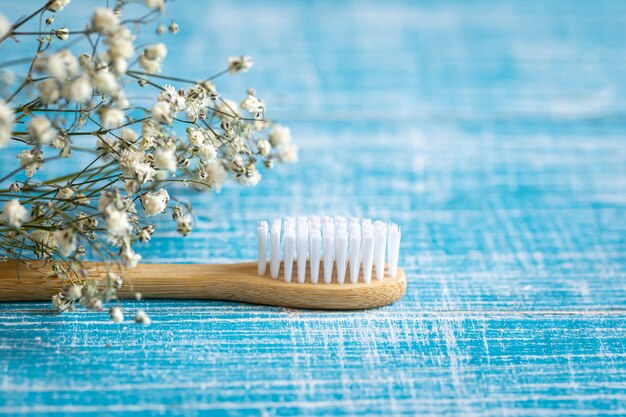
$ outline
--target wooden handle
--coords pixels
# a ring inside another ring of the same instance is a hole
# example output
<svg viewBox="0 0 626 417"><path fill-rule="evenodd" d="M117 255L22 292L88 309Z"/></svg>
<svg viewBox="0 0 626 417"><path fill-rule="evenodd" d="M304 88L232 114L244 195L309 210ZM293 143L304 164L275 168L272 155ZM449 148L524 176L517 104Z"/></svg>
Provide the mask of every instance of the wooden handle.
<svg viewBox="0 0 626 417"><path fill-rule="evenodd" d="M141 293L144 298L161 299L203 299L237 301L249 303L299 308L340 310L373 308L390 304L402 297L406 288L406 276L400 268L395 278L386 277L383 281L372 280L370 284L338 284L310 283L307 275L307 282L300 284L295 282L287 283L281 278L258 277L256 261L247 263L215 265L187 264L140 264L136 269L124 271L124 286L117 292L121 298L134 298L135 291ZM12 261L0 265L0 301L37 301L50 300L53 295L58 293L61 286L58 278L45 277L45 273L27 267L21 263ZM90 277L95 278L104 276L104 265L96 263L85 263Z"/></svg>

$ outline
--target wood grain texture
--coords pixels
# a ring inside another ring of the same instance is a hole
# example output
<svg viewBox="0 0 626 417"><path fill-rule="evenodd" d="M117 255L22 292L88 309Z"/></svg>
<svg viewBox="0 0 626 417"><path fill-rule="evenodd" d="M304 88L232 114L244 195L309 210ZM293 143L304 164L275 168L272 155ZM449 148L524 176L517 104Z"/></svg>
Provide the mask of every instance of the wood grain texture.
<svg viewBox="0 0 626 417"><path fill-rule="evenodd" d="M267 172L256 188L227 187L218 195L190 196L197 209L195 232L181 240L169 218L162 220L150 245L136 249L150 262L199 263L239 262L256 257L256 220L287 215L334 214L386 218L404 227L400 261L409 282L405 296L397 304L364 312L317 312L206 301L122 302L127 321L117 326L97 312L52 315L49 303L0 303L0 415L42 415L381 416L617 416L626 414L626 58L626 3L620 0L498 2L494 1L264 1L242 0L237 2L177 3L170 8L182 32L165 40L170 46L163 73L181 72L193 79L221 70L228 56L247 53L257 62L251 72L217 81L220 93L242 99L246 88L254 85L272 117L290 126L301 151L299 164ZM2 0L2 11L15 18L26 14L32 5ZM137 308L145 309L154 322L147 328L130 321ZM3 166L14 163L14 155L1 154ZM90 9L88 2L72 1L70 7ZM66 21L69 28L83 27L83 22Z"/></svg>
<svg viewBox="0 0 626 417"><path fill-rule="evenodd" d="M272 279L268 276L262 277L257 276L257 261L233 264L210 265L200 264L140 264L136 268L122 272L126 283L119 291L120 298L135 298L138 292L144 299L197 299L231 301L296 308L336 310L352 310L382 307L398 301L406 291L406 276L400 267L395 278L386 273L384 280L364 283L362 270L357 284L338 284L335 273L331 284L311 284L308 262L304 283L286 282L282 279L283 273L282 264L278 279ZM46 301L59 292L60 279L51 277L51 271L44 262L32 263L27 266L20 262L11 261L0 265L0 301ZM83 266L88 272L88 279L103 281L106 271L104 264L87 262Z"/></svg>

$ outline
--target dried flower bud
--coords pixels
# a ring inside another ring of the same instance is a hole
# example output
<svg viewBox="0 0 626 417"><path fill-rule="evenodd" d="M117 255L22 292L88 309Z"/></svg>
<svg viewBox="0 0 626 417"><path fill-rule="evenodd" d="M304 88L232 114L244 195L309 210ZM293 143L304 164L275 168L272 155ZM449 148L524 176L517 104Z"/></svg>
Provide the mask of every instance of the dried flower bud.
<svg viewBox="0 0 626 417"><path fill-rule="evenodd" d="M52 16L50 17L48 17L45 21L46 25L50 25L54 23L54 17Z"/></svg>
<svg viewBox="0 0 626 417"><path fill-rule="evenodd" d="M173 34L177 34L179 31L179 25L174 22L172 22L169 26L168 28L169 32Z"/></svg>
<svg viewBox="0 0 626 417"><path fill-rule="evenodd" d="M67 40L69 37L69 30L66 28L61 28L54 31L55 36L60 40Z"/></svg>
<svg viewBox="0 0 626 417"><path fill-rule="evenodd" d="M17 181L12 183L11 183L9 187L9 190L14 193L21 191L21 188L18 182Z"/></svg>

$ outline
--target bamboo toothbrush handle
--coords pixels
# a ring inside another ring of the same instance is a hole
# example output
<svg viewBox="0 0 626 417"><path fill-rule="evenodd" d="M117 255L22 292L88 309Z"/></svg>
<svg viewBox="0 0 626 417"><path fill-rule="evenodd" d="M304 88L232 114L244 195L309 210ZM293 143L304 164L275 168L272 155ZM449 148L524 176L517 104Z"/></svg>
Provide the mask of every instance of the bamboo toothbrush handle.
<svg viewBox="0 0 626 417"><path fill-rule="evenodd" d="M282 279L274 279L257 276L257 262L207 265L197 264L141 264L136 268L124 272L124 286L117 292L121 298L134 298L135 291L141 293L144 298L159 299L203 299L237 301L249 303L290 307L318 309L362 309L382 306L395 302L404 294L406 287L406 276L400 268L395 278L386 277L383 281L374 280L370 283L346 284L312 284L308 282L301 284L293 282L288 284ZM58 293L60 285L58 278L46 277L42 272L30 269L20 262L12 261L0 264L0 301L39 301L50 300L53 295ZM104 265L96 263L85 263L91 277L96 278L104 276Z"/></svg>

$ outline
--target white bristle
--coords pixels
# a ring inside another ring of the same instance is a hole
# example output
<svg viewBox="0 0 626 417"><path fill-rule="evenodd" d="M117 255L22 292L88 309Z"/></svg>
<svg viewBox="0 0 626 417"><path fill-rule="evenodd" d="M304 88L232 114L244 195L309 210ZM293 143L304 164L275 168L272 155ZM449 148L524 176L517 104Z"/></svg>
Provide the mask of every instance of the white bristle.
<svg viewBox="0 0 626 417"><path fill-rule="evenodd" d="M370 283L371 279L374 251L374 232L370 222L369 226L364 226L362 236L362 251L361 256L363 271L363 279L364 283Z"/></svg>
<svg viewBox="0 0 626 417"><path fill-rule="evenodd" d="M315 227L312 222L310 232L310 269L311 283L317 284L319 279L319 269L321 256L322 246L322 239L318 223Z"/></svg>
<svg viewBox="0 0 626 417"><path fill-rule="evenodd" d="M296 233L296 243L297 265L297 270L298 274L297 279L299 283L304 283L306 275L306 267L308 251L307 245L309 228L306 218L298 218L297 228Z"/></svg>
<svg viewBox="0 0 626 417"><path fill-rule="evenodd" d="M335 257L335 233L334 224L331 222L326 222L323 227L322 232L323 232L324 270L324 283L329 285L332 281L333 265Z"/></svg>
<svg viewBox="0 0 626 417"><path fill-rule="evenodd" d="M397 270L399 254L401 235L400 229L397 224L391 223L388 228L388 238L387 242L388 262L389 273L390 277L395 277L397 273Z"/></svg>
<svg viewBox="0 0 626 417"><path fill-rule="evenodd" d="M265 221L260 221L258 224L258 276L264 276L266 271L267 261L267 254L268 232L268 223Z"/></svg>
<svg viewBox="0 0 626 417"><path fill-rule="evenodd" d="M323 280L325 284L332 284L333 274L336 270L337 283L344 284L349 267L349 282L358 285L362 267L363 284L371 283L374 267L377 281L385 279L385 261L387 261L388 276L393 277L397 275L401 233L399 225L367 219L322 216L311 217L287 217L273 220L269 226L267 221L259 221L258 226L258 275L264 276L267 269L269 248L269 264L271 278L275 279L279 277L282 259L283 263L283 279L288 283L292 282L294 271L294 261L297 261L297 283L307 282L307 261L309 265L310 283L317 284L320 280L320 263L323 262Z"/></svg>
<svg viewBox="0 0 626 417"><path fill-rule="evenodd" d="M292 278L292 273L294 256L295 248L295 239L296 239L294 227L293 222L289 222L285 218L285 226L283 242L284 254L284 261L283 259L284 266L284 282L291 282Z"/></svg>
<svg viewBox="0 0 626 417"><path fill-rule="evenodd" d="M345 224L337 229L336 233L335 246L335 261L337 273L337 281L339 284L343 284L345 280L345 276L347 267L348 245L348 236Z"/></svg>
<svg viewBox="0 0 626 417"><path fill-rule="evenodd" d="M271 278L277 279L279 274L281 257L280 249L281 235L281 219L277 219L272 221L271 229L270 244L270 268Z"/></svg>
<svg viewBox="0 0 626 417"><path fill-rule="evenodd" d="M353 284L357 284L360 270L361 258L361 237L360 224L357 222L351 222L349 232L349 256L350 278L350 282Z"/></svg>
<svg viewBox="0 0 626 417"><path fill-rule="evenodd" d="M385 255L387 235L387 224L381 221L376 221L374 224L375 241L374 250L374 260L376 272L376 279L380 281L384 280L385 259Z"/></svg>

